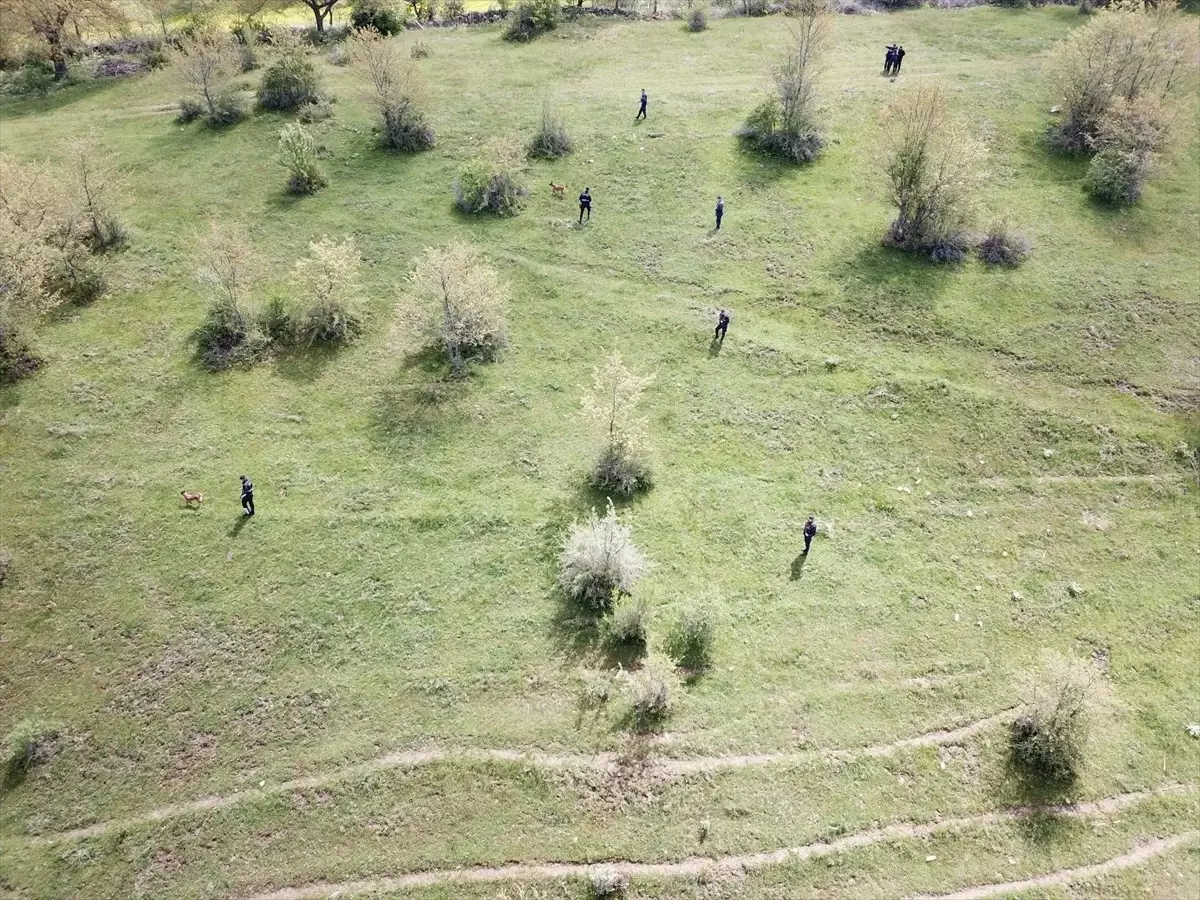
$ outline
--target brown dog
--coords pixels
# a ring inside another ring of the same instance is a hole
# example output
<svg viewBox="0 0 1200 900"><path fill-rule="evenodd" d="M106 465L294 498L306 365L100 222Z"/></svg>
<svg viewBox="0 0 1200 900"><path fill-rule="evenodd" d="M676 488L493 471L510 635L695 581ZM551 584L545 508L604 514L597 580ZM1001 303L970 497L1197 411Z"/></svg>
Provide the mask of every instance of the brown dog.
<svg viewBox="0 0 1200 900"><path fill-rule="evenodd" d="M565 195L565 185L552 183L551 181L550 186L553 197L563 198Z"/></svg>
<svg viewBox="0 0 1200 900"><path fill-rule="evenodd" d="M181 491L184 506L190 507L194 504L198 506L204 502L203 494L198 492L193 492Z"/></svg>

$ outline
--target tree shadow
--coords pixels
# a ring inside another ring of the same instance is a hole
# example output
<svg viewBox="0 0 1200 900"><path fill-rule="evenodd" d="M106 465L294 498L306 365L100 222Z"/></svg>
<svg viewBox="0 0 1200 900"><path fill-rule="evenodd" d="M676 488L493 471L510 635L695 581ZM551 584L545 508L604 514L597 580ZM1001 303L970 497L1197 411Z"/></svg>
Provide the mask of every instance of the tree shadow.
<svg viewBox="0 0 1200 900"><path fill-rule="evenodd" d="M385 444L417 436L430 437L462 423L463 418L456 402L465 394L469 384L469 376L452 377L440 348L428 347L406 356L393 383L385 386L376 398L372 415L372 431L377 440Z"/></svg>
<svg viewBox="0 0 1200 900"><path fill-rule="evenodd" d="M128 76L124 78L96 78L83 82L58 86L43 94L25 96L0 103L0 117L7 120L57 111L76 102L88 99L94 95L102 93L134 76Z"/></svg>
<svg viewBox="0 0 1200 900"><path fill-rule="evenodd" d="M275 369L280 376L291 381L308 382L316 380L336 357L340 348L322 345L289 348L278 353L275 358Z"/></svg>

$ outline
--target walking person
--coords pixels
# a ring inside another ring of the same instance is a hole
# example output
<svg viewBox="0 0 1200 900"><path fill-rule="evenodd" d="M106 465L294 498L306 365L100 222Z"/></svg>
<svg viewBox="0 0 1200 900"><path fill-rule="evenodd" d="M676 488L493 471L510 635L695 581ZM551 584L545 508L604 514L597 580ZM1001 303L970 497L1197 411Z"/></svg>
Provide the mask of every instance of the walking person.
<svg viewBox="0 0 1200 900"><path fill-rule="evenodd" d="M724 204L722 196L718 196L715 210L716 228L715 230L720 230L724 211Z"/></svg>
<svg viewBox="0 0 1200 900"><path fill-rule="evenodd" d="M898 48L896 44L886 46L885 65L883 71L884 76L892 74L892 69L896 61L896 55Z"/></svg>
<svg viewBox="0 0 1200 900"><path fill-rule="evenodd" d="M727 310L722 309L719 311L718 322L714 334L714 340L722 344L727 333L730 321L730 316Z"/></svg>
<svg viewBox="0 0 1200 900"><path fill-rule="evenodd" d="M899 46L896 51L892 68L892 75L895 76L899 74L902 62L905 55L905 51L903 47Z"/></svg>
<svg viewBox="0 0 1200 900"><path fill-rule="evenodd" d="M640 102L638 114L635 117L635 121L646 119L647 113L648 96L645 89L641 89Z"/></svg>
<svg viewBox="0 0 1200 900"><path fill-rule="evenodd" d="M583 223L585 211L589 222L590 222L591 201L590 188L586 186L584 190L580 195L579 200L580 209L579 224Z"/></svg>
<svg viewBox="0 0 1200 900"><path fill-rule="evenodd" d="M807 519L803 528L804 546L804 555L808 554L811 542L817 531L817 527L811 514Z"/></svg>
<svg viewBox="0 0 1200 900"><path fill-rule="evenodd" d="M245 475L239 476L241 484L241 502L245 516L251 517L255 514L253 493L254 489L252 481Z"/></svg>

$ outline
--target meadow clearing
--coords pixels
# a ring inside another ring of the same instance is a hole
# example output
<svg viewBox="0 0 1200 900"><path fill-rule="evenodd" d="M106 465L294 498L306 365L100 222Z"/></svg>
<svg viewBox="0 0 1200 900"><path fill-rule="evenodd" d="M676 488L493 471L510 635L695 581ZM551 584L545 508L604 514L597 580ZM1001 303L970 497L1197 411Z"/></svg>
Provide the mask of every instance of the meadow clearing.
<svg viewBox="0 0 1200 900"><path fill-rule="evenodd" d="M433 151L397 156L378 151L355 75L320 58L335 117L310 127L328 153L329 186L310 198L289 197L275 154L284 115L261 112L227 130L175 123L169 71L0 104L0 150L24 160L56 159L58 142L92 127L126 175L129 248L108 258L110 293L39 328L43 370L0 391L0 544L13 558L0 594L0 734L27 717L55 725L48 759L0 792L0 897L325 897L343 889L419 899L589 897L586 865L608 861L632 874L628 896L655 898L901 897L1002 885L971 896L1195 898L1200 895L1200 744L1185 728L1200 719L1200 601L1195 458L1200 387L1200 144L1193 103L1177 123L1174 151L1138 206L1116 211L1094 205L1079 189L1086 162L1049 153L1046 51L1086 19L1069 6L1017 11L984 7L837 18L821 95L830 143L816 164L792 167L744 154L732 133L761 94L787 32L784 18L725 18L692 35L677 22L590 21L514 46L493 27L422 31ZM579 411L592 371L613 348L642 375L654 489L619 506L653 567L636 592L650 606L652 651L680 609L703 606L716 621L712 668L675 687L672 716L648 736L627 728L623 669L556 586L557 556L569 525L606 501L585 483L596 445ZM881 110L900 90L923 79L943 83L988 148L982 205L1032 237L1034 254L1020 269L935 265L880 245L892 213L877 162ZM354 236L364 259L365 333L345 350L298 352L215 375L197 367L188 341L208 304L191 249L207 218L243 225L265 264L255 298L277 294L312 239ZM398 309L421 251L454 239L476 244L512 288L507 351L459 380L417 346ZM1048 649L1090 662L1108 689L1080 776L1067 792L1043 797L1010 770L1007 735L1022 680ZM514 219L466 218L451 205L454 174L492 137L530 134L549 97L578 145L563 161L524 163L529 205ZM879 77L884 44L909 50L898 81ZM237 475L255 479L258 515L242 521ZM590 226L577 228L574 196L587 185L595 198ZM727 341L710 345L718 307L733 311ZM799 531L810 513L821 529L806 559ZM639 88L650 94L649 119L633 123ZM723 230L711 232L716 195L727 201ZM180 506L181 489L206 494L199 510Z"/></svg>

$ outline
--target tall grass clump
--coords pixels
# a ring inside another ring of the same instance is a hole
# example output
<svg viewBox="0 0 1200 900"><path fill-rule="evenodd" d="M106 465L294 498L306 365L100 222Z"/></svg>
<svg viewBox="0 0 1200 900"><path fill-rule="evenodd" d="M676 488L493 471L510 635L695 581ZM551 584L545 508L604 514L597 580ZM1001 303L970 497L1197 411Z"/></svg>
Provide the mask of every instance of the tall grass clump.
<svg viewBox="0 0 1200 900"><path fill-rule="evenodd" d="M3 767L3 780L6 787L18 783L33 766L49 758L52 740L57 736L55 730L45 723L37 720L26 719L17 722L6 735L0 747L0 763Z"/></svg>
<svg viewBox="0 0 1200 900"><path fill-rule="evenodd" d="M672 625L665 644L667 655L673 659L679 667L694 673L702 672L711 666L712 650L715 628L711 617L704 610L697 608L690 608L683 611Z"/></svg>
<svg viewBox="0 0 1200 900"><path fill-rule="evenodd" d="M612 495L629 496L651 487L653 483L651 471L645 459L647 422L636 412L645 389L653 380L653 376L638 377L625 367L619 351L614 351L594 370L592 388L584 397L582 403L585 416L602 442L599 458L589 474L589 481L595 489Z"/></svg>
<svg viewBox="0 0 1200 900"><path fill-rule="evenodd" d="M969 229L974 213L973 197L981 178L980 165L984 150L961 122L952 116L946 89L935 84L908 89L885 113L882 166L890 185L891 199L898 212L885 237L885 243L907 251L925 254L937 262L957 262L963 260L970 245Z"/></svg>
<svg viewBox="0 0 1200 900"><path fill-rule="evenodd" d="M816 81L822 69L831 30L832 14L825 0L801 0L793 23L788 25L791 38L787 55L773 72L775 93L754 109L738 132L739 138L748 149L797 163L811 162L818 156L825 142L818 127Z"/></svg>
<svg viewBox="0 0 1200 900"><path fill-rule="evenodd" d="M1076 778L1084 762L1090 722L1102 690L1095 668L1086 663L1054 654L1047 654L1038 670L1030 676L1022 691L1022 709L1011 728L1011 749L1014 762L1030 776L1052 783L1069 783Z"/></svg>
<svg viewBox="0 0 1200 900"><path fill-rule="evenodd" d="M605 515L600 518L593 509L585 521L572 525L560 556L559 584L567 596L594 611L607 612L618 597L631 594L635 585L648 569L648 563L632 541L632 528L619 518L610 500Z"/></svg>
<svg viewBox="0 0 1200 900"><path fill-rule="evenodd" d="M287 188L289 193L302 196L313 194L328 184L328 179L319 162L317 151L312 135L301 124L289 123L281 130L279 138L280 161L288 172Z"/></svg>
<svg viewBox="0 0 1200 900"><path fill-rule="evenodd" d="M380 119L379 134L381 146L387 150L405 152L428 150L435 146L435 135L421 108L424 95L423 82L411 63L401 59L399 44L393 39L385 38L376 31L368 29L352 33L350 40L352 66L368 86L369 97Z"/></svg>
<svg viewBox="0 0 1200 900"><path fill-rule="evenodd" d="M561 118L555 116L549 102L544 100L540 123L527 148L527 155L531 158L537 158L551 160L560 158L571 153L573 149L573 142L566 131L565 125Z"/></svg>
<svg viewBox="0 0 1200 900"><path fill-rule="evenodd" d="M507 342L504 313L509 297L508 290L495 271L485 263L474 248L465 244L453 244L442 248L428 248L411 276L421 304L418 328L432 343L444 349L453 374L460 375L471 361L493 361Z"/></svg>
<svg viewBox="0 0 1200 900"><path fill-rule="evenodd" d="M289 30L279 29L272 36L274 59L264 71L257 95L258 104L264 109L280 111L294 111L307 104L315 103L319 99L320 85L317 69L313 62L311 47L304 42L300 36Z"/></svg>

